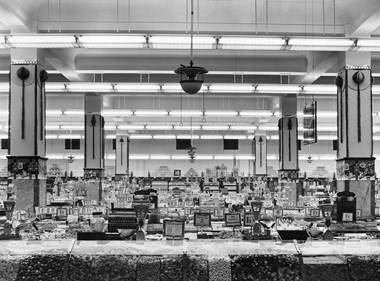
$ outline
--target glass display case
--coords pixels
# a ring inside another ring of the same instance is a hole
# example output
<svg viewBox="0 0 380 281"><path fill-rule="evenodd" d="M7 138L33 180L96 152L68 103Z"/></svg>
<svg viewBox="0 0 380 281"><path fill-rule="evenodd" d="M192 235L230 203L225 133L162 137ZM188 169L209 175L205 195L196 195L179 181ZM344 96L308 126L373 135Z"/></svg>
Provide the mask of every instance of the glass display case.
<svg viewBox="0 0 380 281"><path fill-rule="evenodd" d="M191 241L173 240L147 241L141 244L133 241L87 241L65 240L25 241L0 241L0 280L77 280L107 280L111 281L122 280L162 280L166 281L173 280L216 280L220 281L239 280L364 280L380 280L380 274L378 270L380 263L380 240L367 239L358 241L310 241L300 244L296 242L264 241L248 242L244 241L200 240Z"/></svg>

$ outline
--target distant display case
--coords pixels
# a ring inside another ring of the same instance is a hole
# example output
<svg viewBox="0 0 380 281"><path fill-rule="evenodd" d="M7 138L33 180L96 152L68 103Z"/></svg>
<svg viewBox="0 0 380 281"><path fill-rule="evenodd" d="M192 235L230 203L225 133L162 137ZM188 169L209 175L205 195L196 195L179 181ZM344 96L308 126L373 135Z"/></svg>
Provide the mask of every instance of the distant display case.
<svg viewBox="0 0 380 281"><path fill-rule="evenodd" d="M201 240L189 241L175 240L147 241L141 244L131 241L87 241L65 240L30 241L0 241L0 280L108 280L112 281L123 280L240 280L380 280L380 240L367 239L358 241L308 241L302 244L291 242L286 243L271 241L245 242L230 240Z"/></svg>

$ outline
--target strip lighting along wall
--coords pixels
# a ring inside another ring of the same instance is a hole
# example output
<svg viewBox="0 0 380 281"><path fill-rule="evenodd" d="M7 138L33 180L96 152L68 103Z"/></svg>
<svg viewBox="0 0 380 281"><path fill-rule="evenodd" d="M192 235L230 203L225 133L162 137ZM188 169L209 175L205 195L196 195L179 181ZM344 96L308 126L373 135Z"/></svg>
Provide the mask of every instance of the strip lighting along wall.
<svg viewBox="0 0 380 281"><path fill-rule="evenodd" d="M135 134L129 136L132 141L132 139L141 140L149 140L153 139L158 140L191 139L198 140L198 139L205 140L218 140L227 139L252 140L254 137L254 135L244 136L246 135L184 135L147 135L143 134L139 135ZM84 139L84 135L76 134L47 134L45 139ZM337 140L337 135L318 135L318 140L320 141ZM277 140L279 139L278 135L267 135L267 140ZM115 134L105 135L105 139L117 139ZM0 139L8 139L8 134L0 134ZM372 141L380 141L380 136L374 136ZM303 136L302 135L298 136L298 140L303 140Z"/></svg>
<svg viewBox="0 0 380 281"><path fill-rule="evenodd" d="M186 155L152 155L134 154L130 154L130 160L187 160L190 158ZM195 155L196 160L232 160L236 157L236 160L243 160L248 161L255 160L255 156L251 155L241 154L243 155ZM49 153L45 155L48 159L55 160L62 160L67 161L68 156L71 155L77 160L84 160L84 154L63 154ZM311 154L313 161L322 161L329 160L336 161L336 155L322 154L321 155ZM267 157L268 160L278 160L278 156L273 154L268 154ZM307 161L309 154L299 155L299 161ZM105 154L105 159L111 160L115 160L115 154ZM0 155L0 159L7 160L6 155ZM373 155L378 159L380 155Z"/></svg>
<svg viewBox="0 0 380 281"><path fill-rule="evenodd" d="M157 34L153 35L139 34L75 34L56 34L51 33L47 34L9 35L0 35L0 48L117 48L140 49L146 48L163 49L189 49L191 44L189 36L183 35L163 35ZM200 50L222 49L229 50L260 50L307 51L311 50L316 51L380 51L380 40L375 38L347 38L325 37L316 38L292 37L266 37L254 36L256 37L221 35L216 36L210 35L201 35L193 37L193 48Z"/></svg>
<svg viewBox="0 0 380 281"><path fill-rule="evenodd" d="M168 83L164 84L156 83L120 83L90 82L72 82L68 83L56 82L46 82L46 93L75 93L94 92L114 94L117 93L170 93L179 93L181 88L179 83ZM209 85L210 94L236 93L245 94L263 94L268 95L272 94L279 95L291 94L306 95L323 95L332 96L336 95L336 85L307 85L285 84L262 84L256 85L245 83L215 83ZM158 109L155 113L137 110L133 113L136 115L145 115L149 113L160 116L164 115L168 115L168 111ZM69 110L62 112L53 111L48 114L76 115L80 114L80 110ZM9 83L5 82L0 82L0 93L9 93ZM374 95L380 95L380 85L373 85L372 89ZM222 115L229 116L236 116L236 111L227 111ZM207 112L209 116L215 115L212 110ZM204 84L201 90L207 90ZM131 115L131 112L125 112L126 115ZM198 116L200 112L193 112Z"/></svg>

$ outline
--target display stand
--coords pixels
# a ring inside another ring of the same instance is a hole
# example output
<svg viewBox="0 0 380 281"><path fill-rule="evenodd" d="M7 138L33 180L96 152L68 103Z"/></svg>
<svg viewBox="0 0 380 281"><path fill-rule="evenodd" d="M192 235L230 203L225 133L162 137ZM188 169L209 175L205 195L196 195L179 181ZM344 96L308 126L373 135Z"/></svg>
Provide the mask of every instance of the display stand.
<svg viewBox="0 0 380 281"><path fill-rule="evenodd" d="M194 213L194 226L196 226L201 232L201 236L203 239L203 231L204 227L212 228L211 221L211 213L204 213L196 212L198 213Z"/></svg>
<svg viewBox="0 0 380 281"><path fill-rule="evenodd" d="M239 213L225 213L225 226L228 227L232 227L233 229L233 234L235 238L235 227L241 227L241 214Z"/></svg>

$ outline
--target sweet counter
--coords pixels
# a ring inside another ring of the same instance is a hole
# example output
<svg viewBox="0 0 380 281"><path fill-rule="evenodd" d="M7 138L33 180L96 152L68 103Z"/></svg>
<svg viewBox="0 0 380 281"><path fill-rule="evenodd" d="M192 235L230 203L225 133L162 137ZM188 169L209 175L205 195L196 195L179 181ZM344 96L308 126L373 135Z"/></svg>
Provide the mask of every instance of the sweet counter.
<svg viewBox="0 0 380 281"><path fill-rule="evenodd" d="M287 280L380 280L380 240L367 240L357 241L308 241L302 244L294 242L285 243L272 241L265 241L253 242L213 240L181 241L173 240L151 241L140 244L130 241L87 241L65 240L25 241L0 241L0 281L21 280L68 280L77 281L82 280L101 281L142 280L147 281L151 280L166 281L190 280L197 281L203 280L216 281L232 280L236 281L249 280Z"/></svg>

